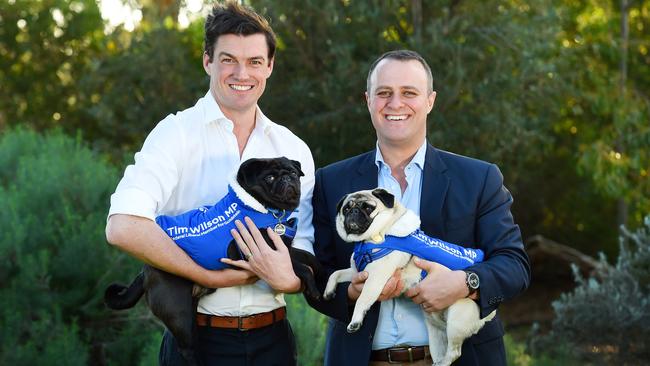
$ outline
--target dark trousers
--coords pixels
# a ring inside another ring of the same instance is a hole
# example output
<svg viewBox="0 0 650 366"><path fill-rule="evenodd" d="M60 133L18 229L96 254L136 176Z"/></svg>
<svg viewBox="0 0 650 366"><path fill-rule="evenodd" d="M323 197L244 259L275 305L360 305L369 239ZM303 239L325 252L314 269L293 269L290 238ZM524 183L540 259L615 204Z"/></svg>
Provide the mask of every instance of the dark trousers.
<svg viewBox="0 0 650 366"><path fill-rule="evenodd" d="M288 366L297 365L297 354L294 336L288 321L285 319L266 327L244 331L232 329L205 327L198 327L198 355L204 366ZM186 366L185 362L178 350L174 337L166 329L162 341L159 356L159 365L164 366Z"/></svg>

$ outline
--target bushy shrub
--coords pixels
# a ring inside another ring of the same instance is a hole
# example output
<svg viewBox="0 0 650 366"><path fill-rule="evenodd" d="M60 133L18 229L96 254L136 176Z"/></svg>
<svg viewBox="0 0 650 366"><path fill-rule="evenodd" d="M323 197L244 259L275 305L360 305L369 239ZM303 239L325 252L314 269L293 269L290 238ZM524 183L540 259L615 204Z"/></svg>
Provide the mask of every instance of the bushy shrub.
<svg viewBox="0 0 650 366"><path fill-rule="evenodd" d="M534 343L535 347L548 349L550 345L564 344L569 346L575 354L592 361L602 361L614 364L643 364L650 355L650 345L647 341L650 337L650 215L644 219L644 226L633 232L623 228L620 237L620 253L615 266L609 266L602 255L600 260L604 269L588 278L582 277L575 267L574 270L577 286L572 292L563 294L553 305L555 315L551 333Z"/></svg>
<svg viewBox="0 0 650 366"><path fill-rule="evenodd" d="M118 176L116 169L82 143L59 132L43 135L23 129L4 132L0 141L0 254L0 365L44 365L127 364L138 357L139 345L145 340L134 336L157 326L152 321L126 322L122 316L107 310L102 303L103 289L109 281L137 273L139 264L118 251L110 248L105 242L104 229L110 193L114 190ZM121 345L111 339L130 339L118 352L111 351Z"/></svg>

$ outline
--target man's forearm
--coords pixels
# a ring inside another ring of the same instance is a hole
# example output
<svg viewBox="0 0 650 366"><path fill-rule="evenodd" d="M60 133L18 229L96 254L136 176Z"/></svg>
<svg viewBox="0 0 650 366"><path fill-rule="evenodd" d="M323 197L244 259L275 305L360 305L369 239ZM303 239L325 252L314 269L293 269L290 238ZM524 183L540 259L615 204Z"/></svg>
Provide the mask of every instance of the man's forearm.
<svg viewBox="0 0 650 366"><path fill-rule="evenodd" d="M254 282L249 272L232 270L210 271L198 265L179 247L169 238L156 223L146 218L135 216L118 214L110 216L106 229L106 236L108 242L138 259L152 266L162 270L188 279L202 286L213 288L234 286Z"/></svg>

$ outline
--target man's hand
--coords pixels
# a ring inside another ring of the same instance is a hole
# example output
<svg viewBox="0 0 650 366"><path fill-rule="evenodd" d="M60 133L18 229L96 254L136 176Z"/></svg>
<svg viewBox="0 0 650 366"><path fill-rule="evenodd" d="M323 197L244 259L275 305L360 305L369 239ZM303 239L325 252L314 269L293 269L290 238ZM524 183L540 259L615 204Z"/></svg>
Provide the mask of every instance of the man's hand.
<svg viewBox="0 0 650 366"><path fill-rule="evenodd" d="M403 290L403 284L401 280L401 270L397 269L393 275L389 279L386 283L377 301L384 301L399 296ZM357 274L352 280L348 288L348 298L352 301L356 301L360 295L363 288L364 284L368 277L368 272L363 271Z"/></svg>
<svg viewBox="0 0 650 366"><path fill-rule="evenodd" d="M467 296L469 291L465 283L465 271L453 271L437 263L417 258L415 261L416 265L427 272L427 276L418 284L407 291L406 296L410 297L415 303L420 305L426 312L431 312L444 310L458 300Z"/></svg>
<svg viewBox="0 0 650 366"><path fill-rule="evenodd" d="M278 234L275 233L271 228L267 228L267 232L270 238L274 243L276 250L272 249L265 240L258 229L250 218L245 217L246 227L238 219L235 223L238 230L232 229L231 233L242 253L247 257L247 261L243 260L234 261L224 257L221 261L227 264L233 265L251 272L268 283L274 289L280 292L287 293L291 293L299 291L301 286L301 281L294 273L288 249Z"/></svg>

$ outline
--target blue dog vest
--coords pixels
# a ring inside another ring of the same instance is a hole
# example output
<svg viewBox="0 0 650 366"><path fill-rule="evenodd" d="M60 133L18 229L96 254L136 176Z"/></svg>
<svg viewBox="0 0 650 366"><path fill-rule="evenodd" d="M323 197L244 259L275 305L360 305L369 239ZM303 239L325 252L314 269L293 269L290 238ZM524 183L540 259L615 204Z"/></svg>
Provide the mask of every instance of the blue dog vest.
<svg viewBox="0 0 650 366"><path fill-rule="evenodd" d="M358 271L363 271L368 264L385 256L394 250L405 252L421 258L427 260L439 263L453 270L457 270L466 268L478 262L482 262L484 258L483 250L467 248L454 244L449 243L427 235L419 229L404 237L386 235L384 242L377 244L370 242L360 242L355 245L353 256L353 260Z"/></svg>
<svg viewBox="0 0 650 366"><path fill-rule="evenodd" d="M288 216L293 212L274 212L262 213L245 204L236 194L229 184L227 194L213 206L204 206L176 216L169 216L161 215L156 218L156 223L197 263L207 269L214 270L230 267L224 263L220 262L220 258L226 258L229 244L233 238L229 230L236 228L234 220L238 219L243 222L245 216L250 217L258 228L274 227L278 224L282 224L286 230L284 235L294 238L297 225L297 219L291 228L288 224Z"/></svg>

